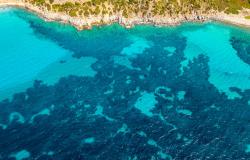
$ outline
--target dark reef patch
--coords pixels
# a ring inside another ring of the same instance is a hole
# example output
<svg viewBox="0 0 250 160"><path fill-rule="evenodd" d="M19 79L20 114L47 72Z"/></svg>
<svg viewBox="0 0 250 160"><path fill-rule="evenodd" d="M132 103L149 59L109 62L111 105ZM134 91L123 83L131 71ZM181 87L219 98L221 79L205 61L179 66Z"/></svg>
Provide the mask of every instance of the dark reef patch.
<svg viewBox="0 0 250 160"><path fill-rule="evenodd" d="M54 23L45 23L31 15L25 17L36 34L54 41L61 46L72 52L75 58L90 56L99 59L92 67L97 73L95 77L88 77L70 76L62 78L54 85L48 86L40 81L36 81L33 86L25 92L16 94L13 99L0 102L0 122L8 126L0 128L0 159L11 159L10 154L24 149L30 152L30 159L48 160L89 159L123 160L150 159L204 159L208 160L225 159L246 160L250 158L250 154L245 152L246 146L250 141L250 90L241 91L233 88L242 98L229 99L209 82L209 57L202 54L190 61L181 74L181 63L185 58L183 53L186 46L186 39L178 34L179 28L170 31L165 28L154 28L155 33L144 32L151 27L126 30L116 25L95 29L91 31L78 32L71 28L66 30L70 26L64 26ZM129 58L133 69L114 63L112 56L120 56L123 48L129 46L132 42L126 37L133 36L140 36L145 33L143 38L154 43L151 47L146 49L143 54L139 54L134 58ZM144 92L153 94L157 102L151 111L154 116L149 116L134 107L137 100L142 96ZM249 41L243 42L233 38L232 43L240 58L249 63L248 55ZM174 47L173 55L163 48L168 46ZM10 118L10 116L14 112L19 113Z"/></svg>
<svg viewBox="0 0 250 160"><path fill-rule="evenodd" d="M237 52L237 55L246 63L250 64L250 45L248 41L240 38L232 37L231 39L231 43L233 47Z"/></svg>

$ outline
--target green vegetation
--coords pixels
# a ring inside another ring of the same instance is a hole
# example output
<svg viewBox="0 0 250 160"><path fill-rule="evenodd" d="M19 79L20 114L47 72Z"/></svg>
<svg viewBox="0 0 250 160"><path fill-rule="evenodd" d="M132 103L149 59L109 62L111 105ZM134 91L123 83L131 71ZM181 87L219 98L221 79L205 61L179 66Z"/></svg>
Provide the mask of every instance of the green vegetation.
<svg viewBox="0 0 250 160"><path fill-rule="evenodd" d="M205 13L210 10L223 11L226 13L231 13L236 14L243 8L250 8L250 0L88 0L81 2L69 1L65 3L57 3L53 0L25 0L28 2L44 8L48 10L52 10L58 12L63 12L68 14L71 16L79 16L100 15L120 13L125 17L129 17L134 15L149 16L160 16L169 15L186 14L190 14L196 12L201 13Z"/></svg>

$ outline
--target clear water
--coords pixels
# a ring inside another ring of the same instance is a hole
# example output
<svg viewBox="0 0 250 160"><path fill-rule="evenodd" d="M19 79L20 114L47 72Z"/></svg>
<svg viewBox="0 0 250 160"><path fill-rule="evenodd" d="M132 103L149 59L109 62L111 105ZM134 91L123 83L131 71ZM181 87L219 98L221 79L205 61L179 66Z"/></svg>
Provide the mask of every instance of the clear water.
<svg viewBox="0 0 250 160"><path fill-rule="evenodd" d="M70 58L72 54L70 51L63 48L59 46L54 42L48 39L43 39L35 35L33 30L27 22L21 18L17 16L15 16L15 12L11 11L7 9L2 9L0 16L2 22L0 26L0 35L1 33L0 42L1 53L0 64L1 71L0 74L0 99L3 100L3 98L11 98L11 95L19 91L25 91L28 87L32 86L34 80L42 80L48 84L53 84L58 81L61 77L65 76L74 75L80 75L93 76L96 71L92 71L90 65L96 61L94 57L85 57L78 60ZM85 68L82 70L76 68L84 67ZM62 65L60 61L65 61Z"/></svg>
<svg viewBox="0 0 250 160"><path fill-rule="evenodd" d="M212 159L250 159L250 153L250 53L250 30L219 23L194 24L189 23L176 27L157 27L141 25L129 30L123 28L117 24L101 27L96 27L91 30L78 31L71 26L52 22L46 22L32 14L20 9L0 9L0 155L0 159L111 159Z"/></svg>

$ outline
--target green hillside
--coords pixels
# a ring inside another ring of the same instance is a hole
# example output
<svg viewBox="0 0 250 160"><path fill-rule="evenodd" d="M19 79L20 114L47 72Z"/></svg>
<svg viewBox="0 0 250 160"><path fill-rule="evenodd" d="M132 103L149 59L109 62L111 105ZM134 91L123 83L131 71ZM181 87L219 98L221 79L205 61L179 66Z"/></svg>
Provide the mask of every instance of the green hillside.
<svg viewBox="0 0 250 160"><path fill-rule="evenodd" d="M195 12L202 13L206 13L209 11L223 11L226 13L230 13L237 14L240 9L245 8L250 8L250 0L90 0L74 1L70 0L60 4L60 1L48 0L25 0L28 2L42 7L45 9L54 11L59 12L63 12L67 13L71 16L79 16L100 15L98 14L107 15L111 15L115 13L122 13L123 17L128 17L136 15L145 16L158 16L184 14L189 14Z"/></svg>

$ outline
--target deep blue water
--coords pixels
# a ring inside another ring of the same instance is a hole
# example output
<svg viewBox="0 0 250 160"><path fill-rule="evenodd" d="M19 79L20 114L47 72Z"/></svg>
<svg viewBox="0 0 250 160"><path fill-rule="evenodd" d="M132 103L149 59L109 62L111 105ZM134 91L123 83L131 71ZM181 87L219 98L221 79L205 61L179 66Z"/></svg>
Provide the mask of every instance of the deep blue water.
<svg viewBox="0 0 250 160"><path fill-rule="evenodd" d="M121 160L155 160L159 159L192 160L245 160L250 159L250 30L214 22L202 24L187 23L177 27L157 27L141 25L128 30L116 24L108 26L96 27L91 30L78 31L71 26L52 22L46 22L34 15L25 11L17 9L0 9L0 155L0 159L6 160L10 159L63 160L75 159L90 160L94 159Z"/></svg>

